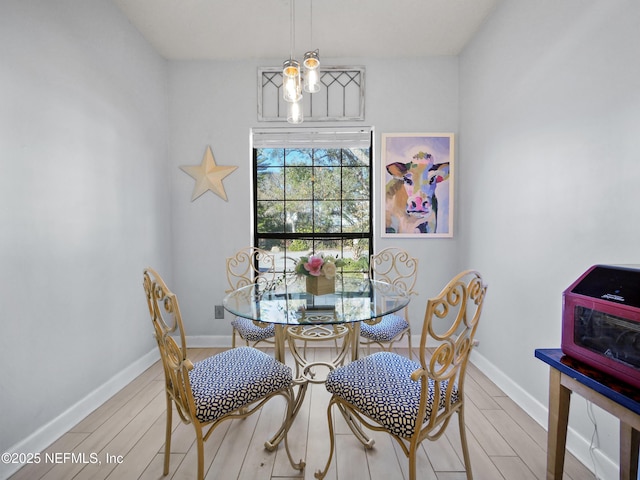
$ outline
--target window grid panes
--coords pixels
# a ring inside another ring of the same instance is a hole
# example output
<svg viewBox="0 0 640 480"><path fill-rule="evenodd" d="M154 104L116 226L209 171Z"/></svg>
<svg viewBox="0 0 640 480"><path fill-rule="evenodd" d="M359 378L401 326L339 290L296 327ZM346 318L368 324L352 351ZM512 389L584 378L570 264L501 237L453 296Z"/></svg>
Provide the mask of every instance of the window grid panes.
<svg viewBox="0 0 640 480"><path fill-rule="evenodd" d="M372 250L372 162L369 148L354 149L338 148L254 148L254 243L257 247L275 253L277 270L290 273L300 257L315 253L338 256L347 262L343 269L343 275L362 274L368 272L368 260Z"/></svg>

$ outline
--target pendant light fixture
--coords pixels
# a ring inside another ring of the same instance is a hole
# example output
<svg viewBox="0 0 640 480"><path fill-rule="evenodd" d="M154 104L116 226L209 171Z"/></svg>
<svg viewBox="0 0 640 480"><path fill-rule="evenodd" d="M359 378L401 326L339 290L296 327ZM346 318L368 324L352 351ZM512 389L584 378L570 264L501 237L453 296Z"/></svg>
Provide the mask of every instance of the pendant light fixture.
<svg viewBox="0 0 640 480"><path fill-rule="evenodd" d="M293 57L293 52L295 45L295 0L290 0L290 58L283 63L283 97L287 105L287 120L289 123L296 124L303 122L302 86L302 77L300 65ZM319 55L319 49L314 51L309 51L305 53L303 61L304 73L304 91L310 93L317 93L321 87L320 83L319 68L320 64ZM310 24L312 36L312 4L311 2Z"/></svg>
<svg viewBox="0 0 640 480"><path fill-rule="evenodd" d="M320 66L319 51L315 50L316 51L310 51L305 53L303 64L304 66L304 91L311 93L317 93L320 89L319 66Z"/></svg>
<svg viewBox="0 0 640 480"><path fill-rule="evenodd" d="M283 92L284 100L288 102L299 102L302 98L302 93L300 77L300 65L295 59L289 59L283 63Z"/></svg>
<svg viewBox="0 0 640 480"><path fill-rule="evenodd" d="M297 124L302 123L304 119L303 116L303 109L302 100L292 102L287 102L287 122L293 124Z"/></svg>

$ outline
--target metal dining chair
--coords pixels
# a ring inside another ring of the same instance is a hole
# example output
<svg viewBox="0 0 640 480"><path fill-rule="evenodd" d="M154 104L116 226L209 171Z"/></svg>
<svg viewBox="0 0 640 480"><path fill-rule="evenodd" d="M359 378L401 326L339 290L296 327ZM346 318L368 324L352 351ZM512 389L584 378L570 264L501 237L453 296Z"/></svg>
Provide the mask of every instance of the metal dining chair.
<svg viewBox="0 0 640 480"><path fill-rule="evenodd" d="M225 293L229 293L242 287L255 283L267 283L275 281L276 276L275 267L275 257L270 253L257 247L248 247L237 251L235 255L226 259L226 272L229 288ZM232 322L232 347L236 347L236 336L238 335L247 346L256 346L262 341L274 345L275 329L273 324L259 322L236 316Z"/></svg>
<svg viewBox="0 0 640 480"><path fill-rule="evenodd" d="M315 478L322 479L328 471L335 449L335 436L332 410L334 406L348 419L351 430L367 448L373 448L373 441L368 439L360 425L372 430L386 432L397 442L409 460L409 480L416 480L416 459L420 443L424 440L436 440L443 435L453 415L457 413L462 450L467 479L473 479L467 442L464 415L465 398L464 385L466 371L487 288L479 273L467 270L454 277L437 296L428 300L422 329L418 363L392 352L378 352L329 372L325 386L332 395L327 411L331 445L329 457L324 470L315 473Z"/></svg>
<svg viewBox="0 0 640 480"><path fill-rule="evenodd" d="M370 274L371 278L392 284L409 295L417 294L414 288L417 279L418 259L411 256L406 251L396 247L390 247L370 256ZM371 351L370 346L375 344L387 351L391 351L394 343L406 336L408 340L409 358L412 358L411 329L408 317L408 305L402 311L387 315L377 320L362 322L360 326L360 344L367 347L367 352Z"/></svg>
<svg viewBox="0 0 640 480"><path fill-rule="evenodd" d="M195 432L198 464L197 471L198 480L204 479L204 444L216 427L226 420L236 418L244 418L258 411L269 400L277 396L285 398L287 412L282 425L273 438L264 444L269 451L275 450L283 438L289 461L294 469L303 470L305 462L294 463L288 445L287 434L294 417L294 399L292 372L290 368L263 352L251 347L244 346L228 350L194 363L188 357L185 332L176 295L170 291L160 276L152 268L146 268L143 277L143 285L165 376L165 388L167 408L163 474L168 475L170 466L173 405L184 423L193 425Z"/></svg>

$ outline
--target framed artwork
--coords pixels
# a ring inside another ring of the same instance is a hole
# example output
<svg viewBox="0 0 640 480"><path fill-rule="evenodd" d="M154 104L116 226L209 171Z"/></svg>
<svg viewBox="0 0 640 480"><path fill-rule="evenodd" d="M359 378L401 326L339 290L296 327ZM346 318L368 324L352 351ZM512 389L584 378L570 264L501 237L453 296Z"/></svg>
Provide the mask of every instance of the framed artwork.
<svg viewBox="0 0 640 480"><path fill-rule="evenodd" d="M384 194L382 237L435 238L448 238L453 237L454 133L401 133L399 134L382 134L382 190Z"/></svg>

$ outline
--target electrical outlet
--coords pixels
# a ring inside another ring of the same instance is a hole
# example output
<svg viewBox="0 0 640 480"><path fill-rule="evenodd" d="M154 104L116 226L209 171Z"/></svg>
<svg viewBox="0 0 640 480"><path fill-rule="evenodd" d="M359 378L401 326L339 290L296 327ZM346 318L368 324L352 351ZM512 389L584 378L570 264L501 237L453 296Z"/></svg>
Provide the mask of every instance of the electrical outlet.
<svg viewBox="0 0 640 480"><path fill-rule="evenodd" d="M216 305L215 307L214 314L214 318L217 319L223 319L224 317L224 307L221 305Z"/></svg>

